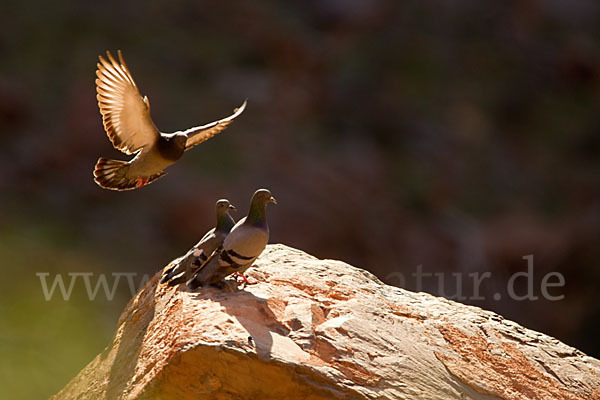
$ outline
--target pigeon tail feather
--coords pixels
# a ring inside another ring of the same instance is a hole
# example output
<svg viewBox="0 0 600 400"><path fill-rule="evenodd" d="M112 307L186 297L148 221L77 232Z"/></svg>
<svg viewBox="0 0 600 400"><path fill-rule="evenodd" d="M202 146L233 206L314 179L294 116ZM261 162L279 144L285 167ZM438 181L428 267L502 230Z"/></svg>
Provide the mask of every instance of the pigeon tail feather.
<svg viewBox="0 0 600 400"><path fill-rule="evenodd" d="M129 177L127 173L131 163L124 161L107 159L102 157L97 161L94 171L94 181L103 188L113 190L122 191L135 189L153 182L166 174L166 172L160 172L147 177Z"/></svg>

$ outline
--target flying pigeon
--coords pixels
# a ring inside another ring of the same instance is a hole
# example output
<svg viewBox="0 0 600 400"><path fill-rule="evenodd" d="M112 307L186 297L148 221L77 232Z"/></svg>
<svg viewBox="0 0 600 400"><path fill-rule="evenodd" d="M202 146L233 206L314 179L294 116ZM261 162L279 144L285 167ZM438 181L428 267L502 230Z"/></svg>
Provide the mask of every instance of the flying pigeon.
<svg viewBox="0 0 600 400"><path fill-rule="evenodd" d="M174 286L186 281L191 278L192 272L205 262L214 251L219 248L235 224L234 220L228 212L236 209L227 199L221 199L216 202L216 210L217 222L216 227L207 232L201 240L174 266L164 271L160 283L164 283L168 282L168 286Z"/></svg>
<svg viewBox="0 0 600 400"><path fill-rule="evenodd" d="M97 65L96 78L97 99L105 130L114 147L127 155L136 154L130 161L112 160L101 157L97 161L94 171L94 180L101 187L112 190L129 190L142 187L165 175L164 169L177 161L189 149L209 139L223 130L245 110L246 101L228 117L208 124L172 133L162 133L155 126L150 115L150 103L146 96L142 97L125 62L120 49L118 53L119 62L107 51L108 60L101 56Z"/></svg>
<svg viewBox="0 0 600 400"><path fill-rule="evenodd" d="M222 248L214 252L212 256L203 264L197 270L191 279L186 283L191 290L217 283L230 274L235 273L244 278L243 272L250 267L266 247L269 237L269 230L265 214L266 207L268 203L278 204L268 189L259 189L254 194L251 200L249 214L237 223L223 242Z"/></svg>

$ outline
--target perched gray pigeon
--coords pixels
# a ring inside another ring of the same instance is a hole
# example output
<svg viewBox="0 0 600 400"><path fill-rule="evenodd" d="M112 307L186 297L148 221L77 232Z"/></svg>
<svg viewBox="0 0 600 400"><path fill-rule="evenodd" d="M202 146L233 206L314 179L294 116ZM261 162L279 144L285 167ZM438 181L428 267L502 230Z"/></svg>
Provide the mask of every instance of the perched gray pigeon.
<svg viewBox="0 0 600 400"><path fill-rule="evenodd" d="M127 155L136 154L130 161L112 160L100 157L94 169L94 180L102 188L120 191L135 189L148 184L165 175L164 169L177 161L189 149L207 140L224 130L237 117L245 110L246 101L229 117L200 126L172 133L161 133L154 124L150 115L150 104L147 97L142 97L120 51L118 51L119 62L107 51L108 60L99 55L96 84L98 105L103 118L103 124L106 132L114 147Z"/></svg>
<svg viewBox="0 0 600 400"><path fill-rule="evenodd" d="M237 223L223 242L222 248L214 252L212 256L197 270L192 279L187 282L188 288L193 289L217 283L230 274L235 273L242 275L245 270L250 267L266 247L269 237L269 230L265 214L267 204L271 202L277 204L275 199L267 189L259 189L254 194L251 200L249 214Z"/></svg>
<svg viewBox="0 0 600 400"><path fill-rule="evenodd" d="M168 286L174 286L187 281L192 277L192 273L206 261L216 249L220 247L227 236L235 224L234 220L228 212L236 209L227 199L221 199L216 202L216 210L217 222L216 227L207 232L199 242L174 266L164 271L160 283L168 282Z"/></svg>

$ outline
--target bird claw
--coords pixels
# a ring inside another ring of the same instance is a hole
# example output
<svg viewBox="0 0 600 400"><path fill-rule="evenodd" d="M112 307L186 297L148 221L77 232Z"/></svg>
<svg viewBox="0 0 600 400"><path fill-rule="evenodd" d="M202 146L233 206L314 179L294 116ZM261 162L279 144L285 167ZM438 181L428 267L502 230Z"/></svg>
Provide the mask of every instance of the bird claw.
<svg viewBox="0 0 600 400"><path fill-rule="evenodd" d="M258 284L258 281L254 280L249 280L249 278L243 274L241 273L235 272L232 274L238 283L240 283L242 282L248 285L253 285ZM241 279L241 280L239 279L240 277Z"/></svg>
<svg viewBox="0 0 600 400"><path fill-rule="evenodd" d="M149 180L149 178L145 177L138 176L136 180L136 188L139 188L147 184Z"/></svg>

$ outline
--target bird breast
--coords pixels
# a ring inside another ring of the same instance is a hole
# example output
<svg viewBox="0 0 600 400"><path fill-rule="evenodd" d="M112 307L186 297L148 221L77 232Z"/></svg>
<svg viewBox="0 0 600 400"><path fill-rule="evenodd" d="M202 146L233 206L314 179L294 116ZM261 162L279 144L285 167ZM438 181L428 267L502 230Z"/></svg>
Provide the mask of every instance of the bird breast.
<svg viewBox="0 0 600 400"><path fill-rule="evenodd" d="M269 239L268 232L259 228L248 226L244 226L244 229L235 229L228 235L223 244L223 248L226 250L232 250L239 255L246 257L258 257L265 248Z"/></svg>
<svg viewBox="0 0 600 400"><path fill-rule="evenodd" d="M156 145L150 146L152 147L142 149L130 163L128 174L132 176L149 176L154 174L160 172L175 162L176 161L163 157Z"/></svg>

